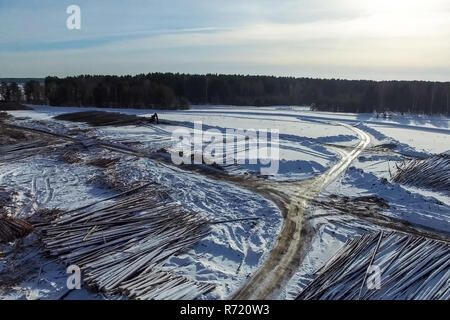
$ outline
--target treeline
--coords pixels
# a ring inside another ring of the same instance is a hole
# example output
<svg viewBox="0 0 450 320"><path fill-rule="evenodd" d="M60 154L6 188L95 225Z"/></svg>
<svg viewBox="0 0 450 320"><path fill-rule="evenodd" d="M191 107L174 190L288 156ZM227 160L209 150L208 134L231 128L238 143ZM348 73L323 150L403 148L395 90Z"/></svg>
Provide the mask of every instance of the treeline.
<svg viewBox="0 0 450 320"><path fill-rule="evenodd" d="M8 102L18 102L22 101L22 97L23 97L22 91L18 83L14 82L9 83L5 82L1 82L0 85L0 100Z"/></svg>
<svg viewBox="0 0 450 320"><path fill-rule="evenodd" d="M311 106L313 110L340 112L382 112L386 111L429 114L450 114L450 83L417 81L381 81L321 79L264 76L220 75L215 74L199 75L164 73L151 73L134 76L91 76L87 75L65 78L49 77L45 78L45 90L38 81L30 81L26 83L24 89L26 101L30 103L46 103L56 106L83 106L137 108L163 108L168 109L187 108L189 104L260 106L287 105Z"/></svg>
<svg viewBox="0 0 450 320"><path fill-rule="evenodd" d="M146 75L130 76L95 76L86 75L75 77L69 77L62 79L55 77L47 77L45 80L45 95L50 105L57 106L75 106L86 107L90 106L101 107L142 108L171 109L180 109L188 108L189 104L188 100L184 97L176 94L172 88L157 81L153 80L151 76Z"/></svg>
<svg viewBox="0 0 450 320"><path fill-rule="evenodd" d="M384 81L380 82L366 81L358 81L351 84L347 80L346 84L341 85L337 84L329 86L324 95L317 100L317 103L313 104L313 110L322 111L347 112L381 112L388 111L404 113L425 114L441 114L450 115L450 82L400 81Z"/></svg>
<svg viewBox="0 0 450 320"><path fill-rule="evenodd" d="M340 112L379 112L388 111L410 113L435 114L450 114L450 83L417 81L382 81L322 79L262 76L218 75L194 75L163 73L155 73L147 76L174 89L175 94L186 97L192 104L215 104L253 106L291 105L304 106L311 106L313 110Z"/></svg>
<svg viewBox="0 0 450 320"><path fill-rule="evenodd" d="M45 92L44 88L39 81L35 80L28 80L24 85L20 85L16 82L9 82L9 83L5 81L0 83L0 101L9 102L18 102L16 103L25 102L31 104L42 104L46 103L46 99Z"/></svg>

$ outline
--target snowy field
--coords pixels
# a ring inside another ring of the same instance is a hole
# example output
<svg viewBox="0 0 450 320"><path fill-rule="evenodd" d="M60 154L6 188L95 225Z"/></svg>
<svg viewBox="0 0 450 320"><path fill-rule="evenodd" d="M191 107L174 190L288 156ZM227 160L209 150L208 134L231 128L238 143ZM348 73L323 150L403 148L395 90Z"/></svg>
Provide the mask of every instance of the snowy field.
<svg viewBox="0 0 450 320"><path fill-rule="evenodd" d="M205 129L216 129L223 133L227 129L279 130L279 169L276 174L263 177L257 175L262 165L236 164L223 167L226 173L234 177L250 176L274 185L280 192L284 192L284 183L294 183L319 177L336 164L361 142L356 128L369 135L370 143L350 165L348 169L322 190L317 200L325 202L331 198L338 199L374 196L384 199L390 206L377 213L380 217L429 231L450 236L450 199L446 193L401 185L390 181L390 171L394 170L395 165L413 157L421 158L450 150L450 121L444 117L407 116L395 115L389 119L378 118L371 114L339 114L324 112L312 112L302 107L250 107L198 106L186 111L157 111L161 120L172 121L177 125L157 125L114 127L91 127L87 124L53 120L54 116L65 113L90 110L85 108L57 108L34 105L34 111L11 111L17 125L47 130L60 134L79 132L78 137L82 136L153 151L174 146L170 136L175 129L184 128L192 134L194 123L201 122ZM211 233L188 252L168 258L161 267L196 281L215 284L215 289L199 299L230 299L267 260L283 225L283 213L281 208L264 194L258 193L245 185L216 179L169 164L103 150L94 149L95 156L108 155L121 158L114 167L127 182L155 182L173 191L170 196L188 210L200 212L213 221L224 222L212 225ZM26 218L43 208L50 209L72 210L115 194L115 192L95 183L95 177L101 174L101 169L92 166L66 163L53 153L35 155L15 161L0 161L0 186L14 190L17 205L16 216ZM294 299L311 280L314 273L348 240L358 235L387 227L365 218L317 205L310 205L306 213L306 221L313 231L305 256L289 281L273 297L279 299ZM0 246L0 277L14 265L26 267L26 274L9 287L0 287L0 299L56 299L66 293L65 285L66 277L64 266L55 261L48 260L40 251L33 234L23 240L24 251L16 253L12 244ZM115 298L84 290L63 296L68 299L86 298L91 299ZM100 109L150 117L155 111L126 109ZM238 147L226 157L235 157L245 151L245 138ZM383 145L391 145L389 149L377 148Z"/></svg>

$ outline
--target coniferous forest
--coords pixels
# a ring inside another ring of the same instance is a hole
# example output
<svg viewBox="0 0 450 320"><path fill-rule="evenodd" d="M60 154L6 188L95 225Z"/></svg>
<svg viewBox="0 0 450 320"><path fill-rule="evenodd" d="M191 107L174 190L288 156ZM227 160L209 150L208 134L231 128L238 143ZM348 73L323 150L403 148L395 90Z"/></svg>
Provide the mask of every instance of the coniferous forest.
<svg viewBox="0 0 450 320"><path fill-rule="evenodd" d="M265 76L225 75L210 74L197 75L166 73L151 73L132 76L96 76L86 75L65 78L47 77L42 84L35 80L27 82L24 87L25 101L29 103L44 103L56 106L82 106L134 108L178 109L187 108L191 104L258 106L289 105L311 106L313 110L340 112L379 112L388 111L406 113L431 114L450 114L450 82L400 81L384 81L321 79ZM8 87L5 83L1 88L9 99L18 99L15 87L7 93Z"/></svg>

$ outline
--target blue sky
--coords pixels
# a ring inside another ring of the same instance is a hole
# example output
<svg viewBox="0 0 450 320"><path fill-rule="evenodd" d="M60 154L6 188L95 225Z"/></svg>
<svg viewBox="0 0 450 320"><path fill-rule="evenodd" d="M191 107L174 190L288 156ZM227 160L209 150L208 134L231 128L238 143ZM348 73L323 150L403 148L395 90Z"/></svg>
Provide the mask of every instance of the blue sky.
<svg viewBox="0 0 450 320"><path fill-rule="evenodd" d="M141 0L118 1L114 0L0 0L0 77L41 77L49 75L64 76L82 74L133 74L159 71L166 72L259 74L356 79L393 79L450 80L450 1L440 0L295 0L276 1L260 0L237 1L233 0L167 0L163 1ZM81 30L67 30L66 25L66 7L76 3L81 9Z"/></svg>

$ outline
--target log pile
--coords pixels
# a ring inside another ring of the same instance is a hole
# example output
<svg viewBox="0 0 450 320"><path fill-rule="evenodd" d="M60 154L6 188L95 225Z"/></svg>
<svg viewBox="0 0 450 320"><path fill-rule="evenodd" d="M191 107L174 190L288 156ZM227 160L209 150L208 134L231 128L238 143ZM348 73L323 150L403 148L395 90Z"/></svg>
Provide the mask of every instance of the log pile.
<svg viewBox="0 0 450 320"><path fill-rule="evenodd" d="M3 111L25 110L33 110L33 108L27 106L17 102L14 102L0 101L0 110Z"/></svg>
<svg viewBox="0 0 450 320"><path fill-rule="evenodd" d="M450 195L450 153L444 153L442 154L436 155L426 159L422 160L415 159L397 166L395 172L392 177L392 181L408 185L433 189L438 191L442 191Z"/></svg>
<svg viewBox="0 0 450 320"><path fill-rule="evenodd" d="M145 125L153 122L151 119L134 115L127 114L116 112L94 111L83 111L81 112L69 113L56 116L55 119L60 120L75 122L81 122L86 123L92 126L117 126L140 125Z"/></svg>
<svg viewBox="0 0 450 320"><path fill-rule="evenodd" d="M13 125L0 123L0 162L6 162L15 161L35 155L49 152L49 149L53 149L61 145L67 144L67 142L56 137L43 137L41 133L30 130L24 130L23 128Z"/></svg>
<svg viewBox="0 0 450 320"><path fill-rule="evenodd" d="M51 141L37 140L33 141L18 143L5 146L0 146L0 163L5 162L17 161L23 159L36 155L45 153L49 153L55 150L59 147L63 147L67 142L52 140Z"/></svg>
<svg viewBox="0 0 450 320"><path fill-rule="evenodd" d="M4 146L8 146L8 145L20 142L27 140L27 136L22 132L21 131L12 129L2 123L0 123L0 147Z"/></svg>
<svg viewBox="0 0 450 320"><path fill-rule="evenodd" d="M14 218L5 216L0 218L0 243L8 243L20 238L24 237L31 233L33 229L32 225L26 221L22 219Z"/></svg>
<svg viewBox="0 0 450 320"><path fill-rule="evenodd" d="M66 212L47 225L40 226L42 241L48 253L69 264L75 264L81 268L84 282L100 291L110 294L122 293L134 299L187 298L194 298L212 289L211 285L195 283L183 277L163 272L161 266L169 257L185 252L197 244L209 231L209 222L197 213L186 212L178 203L171 201L166 192L150 187L145 187L140 192L126 193L117 198L108 200L73 211Z"/></svg>
<svg viewBox="0 0 450 320"><path fill-rule="evenodd" d="M119 289L122 292L131 298L142 300L192 300L196 298L201 294L204 294L214 289L215 285L207 283L194 283L185 277L174 275L169 272L163 271L152 271L150 268L149 272L144 272L135 278L122 284Z"/></svg>
<svg viewBox="0 0 450 320"><path fill-rule="evenodd" d="M363 215L369 216L367 215L373 216L384 210L389 208L389 204L385 199L375 196L361 196L352 198L346 197L340 197L332 193L327 201L313 200L311 202L312 204L323 207L329 209L334 209L346 213L360 216Z"/></svg>
<svg viewBox="0 0 450 320"><path fill-rule="evenodd" d="M319 270L314 280L300 294L296 299L301 300L393 300L399 299L410 300L428 300L435 299L446 300L450 299L450 244L443 242L394 232L389 234L370 234L350 241L323 267ZM377 266L379 270L379 287L368 286L369 278L374 276L373 272L368 273L369 267Z"/></svg>
<svg viewBox="0 0 450 320"><path fill-rule="evenodd" d="M101 168L107 168L119 162L121 160L118 158L114 158L98 157L100 158L95 158L87 162L86 164L89 165Z"/></svg>
<svg viewBox="0 0 450 320"><path fill-rule="evenodd" d="M6 112L0 111L0 122L4 120L10 119L13 117L10 115Z"/></svg>

